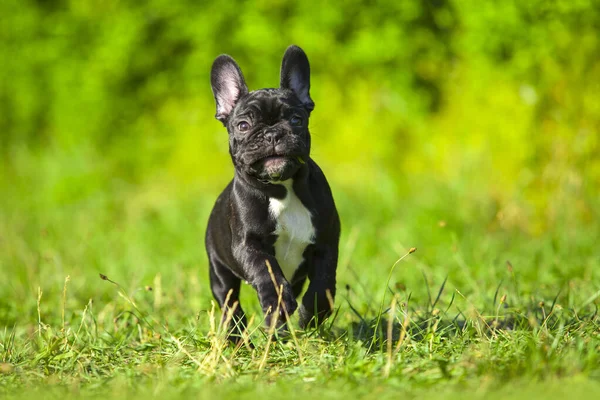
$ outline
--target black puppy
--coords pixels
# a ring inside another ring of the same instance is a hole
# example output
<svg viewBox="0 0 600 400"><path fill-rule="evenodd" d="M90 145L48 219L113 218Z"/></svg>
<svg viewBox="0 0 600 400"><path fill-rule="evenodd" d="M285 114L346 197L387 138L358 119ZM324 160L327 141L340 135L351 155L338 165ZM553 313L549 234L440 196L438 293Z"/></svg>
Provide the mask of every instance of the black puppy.
<svg viewBox="0 0 600 400"><path fill-rule="evenodd" d="M249 92L240 69L231 57L222 54L214 61L211 73L211 84L217 107L216 118L224 124L229 134L229 147L235 170L235 176L218 198L209 219L205 240L210 266L211 290L223 311L234 308L233 321L236 327L229 339L237 341L246 324L246 318L239 302L240 284L243 280L255 287L269 327L274 317L279 328L285 328L284 308L290 316L297 308L296 297L300 295L307 277L310 282L299 309L300 325L304 328L312 324L318 324L331 313L331 301L335 295L336 276L340 223L329 185L321 170L310 157L309 116L315 105L310 97L310 69L308 60L303 50L296 46L290 46L285 52L281 66L280 89L262 89ZM283 287L281 304L278 315L273 315L278 305L278 288ZM267 264L268 260L278 287L276 289Z"/></svg>

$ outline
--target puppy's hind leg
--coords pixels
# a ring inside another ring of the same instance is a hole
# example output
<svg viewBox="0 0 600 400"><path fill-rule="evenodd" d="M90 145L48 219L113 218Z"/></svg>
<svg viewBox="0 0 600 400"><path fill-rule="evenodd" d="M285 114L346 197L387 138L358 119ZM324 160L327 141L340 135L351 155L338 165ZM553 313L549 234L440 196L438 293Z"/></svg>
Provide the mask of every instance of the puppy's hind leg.
<svg viewBox="0 0 600 400"><path fill-rule="evenodd" d="M228 332L228 339L234 343L239 343L242 339L242 334L246 328L247 324L247 320L244 312L239 302L239 297L241 284L241 280L230 271L226 266L215 260L210 260L210 267L209 269L211 288L214 297L217 301L222 311L222 322L223 326Z"/></svg>

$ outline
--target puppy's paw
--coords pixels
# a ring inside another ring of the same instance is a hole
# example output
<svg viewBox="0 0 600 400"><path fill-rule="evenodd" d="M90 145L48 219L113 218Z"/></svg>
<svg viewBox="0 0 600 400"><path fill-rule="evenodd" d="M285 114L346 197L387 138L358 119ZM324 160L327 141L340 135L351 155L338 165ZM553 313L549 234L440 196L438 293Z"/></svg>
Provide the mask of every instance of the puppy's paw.
<svg viewBox="0 0 600 400"><path fill-rule="evenodd" d="M266 317L265 322L267 327L271 327L273 322L273 318L278 319L275 326L279 329L284 328L286 321L286 315L291 316L296 310L298 306L296 299L294 296L291 286L288 284L283 286L283 291L281 295L281 301L276 293L272 293L266 296L261 299L262 307Z"/></svg>
<svg viewBox="0 0 600 400"><path fill-rule="evenodd" d="M298 311L299 317L299 324L302 329L312 329L317 327L326 319L331 315L331 309L320 309L315 315L315 310L309 310L305 305L301 305Z"/></svg>

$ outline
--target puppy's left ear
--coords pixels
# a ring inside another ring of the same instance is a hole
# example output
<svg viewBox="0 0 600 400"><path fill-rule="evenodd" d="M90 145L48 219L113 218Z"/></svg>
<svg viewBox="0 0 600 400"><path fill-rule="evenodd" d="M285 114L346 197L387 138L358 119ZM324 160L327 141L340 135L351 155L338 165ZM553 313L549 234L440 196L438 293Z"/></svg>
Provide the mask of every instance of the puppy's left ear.
<svg viewBox="0 0 600 400"><path fill-rule="evenodd" d="M280 87L286 89L291 89L297 96L309 112L314 109L314 103L310 97L310 68L308 59L302 48L291 44L287 49L283 57L280 80Z"/></svg>
<svg viewBox="0 0 600 400"><path fill-rule="evenodd" d="M239 99L248 93L248 89L241 71L237 63L230 56L222 55L215 59L211 71L211 85L216 104L216 113L215 117L224 124L225 124L229 116Z"/></svg>

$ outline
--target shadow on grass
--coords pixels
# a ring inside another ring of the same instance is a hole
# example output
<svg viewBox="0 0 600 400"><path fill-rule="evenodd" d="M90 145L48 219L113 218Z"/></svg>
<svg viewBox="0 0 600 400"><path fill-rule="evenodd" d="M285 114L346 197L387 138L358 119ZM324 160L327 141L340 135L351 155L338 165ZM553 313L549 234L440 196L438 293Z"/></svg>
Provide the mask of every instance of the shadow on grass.
<svg viewBox="0 0 600 400"><path fill-rule="evenodd" d="M499 284L491 305L478 309L470 303L465 311L454 304L457 295L464 297L457 289L443 310L439 308L447 280L444 280L434 300L428 287L429 300L427 304L415 305L411 304L411 295L395 291L388 287L392 303L387 308L377 312L370 310L360 313L350 300L350 289L348 285L345 302L357 319L344 329L340 329L335 336L346 335L364 344L370 350L383 349L390 340L399 347L405 340L420 341L461 337L472 338L492 338L511 332L525 332L534 333L567 332L591 326L595 329L600 328L597 306L594 301L597 296L592 297L577 308L565 308L558 303L561 293L556 294L549 305L542 301L523 301L518 297L514 304L508 304L505 294L498 300ZM407 301L399 301L403 296Z"/></svg>

